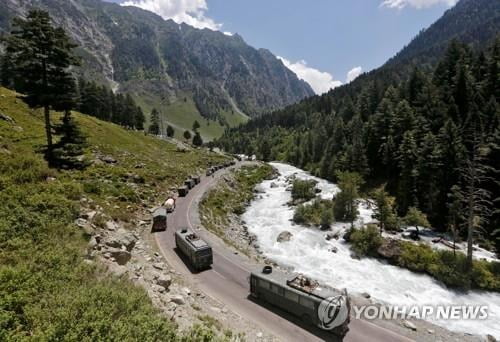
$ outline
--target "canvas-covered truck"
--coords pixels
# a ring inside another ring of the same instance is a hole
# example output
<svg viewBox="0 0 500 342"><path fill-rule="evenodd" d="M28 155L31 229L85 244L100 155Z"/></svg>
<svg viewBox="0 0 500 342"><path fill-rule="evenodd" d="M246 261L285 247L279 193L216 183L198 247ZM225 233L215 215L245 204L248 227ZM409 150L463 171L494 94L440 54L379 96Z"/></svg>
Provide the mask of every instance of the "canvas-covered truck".
<svg viewBox="0 0 500 342"><path fill-rule="evenodd" d="M175 232L175 240L176 246L188 260L192 267L198 271L210 268L213 262L212 250L210 246L195 233L191 230L187 228L181 228Z"/></svg>
<svg viewBox="0 0 500 342"><path fill-rule="evenodd" d="M187 186L183 186L179 188L178 187L178 191L179 197L183 197L187 196L188 192L189 194L189 188Z"/></svg>
<svg viewBox="0 0 500 342"><path fill-rule="evenodd" d="M314 325L329 331L338 336L344 336L349 331L348 327L350 320L350 300L346 290L340 291L321 284L301 274L290 274L275 270L270 266L266 266L262 269L256 270L250 274L250 294L253 297L271 304L300 318L304 323Z"/></svg>
<svg viewBox="0 0 500 342"><path fill-rule="evenodd" d="M152 231L154 232L165 231L167 228L167 211L165 208L161 207L156 209L153 213L153 220Z"/></svg>
<svg viewBox="0 0 500 342"><path fill-rule="evenodd" d="M197 175L195 175L190 177L192 178L190 179L194 180L195 184L199 184L201 181L201 177Z"/></svg>
<svg viewBox="0 0 500 342"><path fill-rule="evenodd" d="M174 198L170 197L169 197L164 204L165 210L166 208L167 213L171 213L174 212L176 205L176 200Z"/></svg>
<svg viewBox="0 0 500 342"><path fill-rule="evenodd" d="M184 184L185 184L186 187L188 187L188 189L192 189L196 185L194 180L190 178L186 180Z"/></svg>

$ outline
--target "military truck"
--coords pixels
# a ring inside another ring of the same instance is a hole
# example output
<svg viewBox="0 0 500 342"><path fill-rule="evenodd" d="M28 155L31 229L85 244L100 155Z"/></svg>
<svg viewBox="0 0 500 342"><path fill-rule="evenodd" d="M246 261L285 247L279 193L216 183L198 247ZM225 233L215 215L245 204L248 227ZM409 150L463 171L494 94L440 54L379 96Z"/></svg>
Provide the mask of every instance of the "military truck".
<svg viewBox="0 0 500 342"><path fill-rule="evenodd" d="M156 209L153 213L153 219L152 232L166 231L167 227L167 212L165 208L161 207Z"/></svg>
<svg viewBox="0 0 500 342"><path fill-rule="evenodd" d="M192 189L196 185L194 180L190 178L191 179L187 179L184 184L185 184L186 187L188 187L188 189Z"/></svg>
<svg viewBox="0 0 500 342"><path fill-rule="evenodd" d="M196 175L195 176L191 176L191 179L194 180L195 184L199 184L201 181L201 180L200 176Z"/></svg>
<svg viewBox="0 0 500 342"><path fill-rule="evenodd" d="M210 168L206 170L206 176L211 176L213 174L213 170Z"/></svg>
<svg viewBox="0 0 500 342"><path fill-rule="evenodd" d="M199 271L209 268L213 264L213 259L212 250L210 246L196 234L188 228L181 228L175 232L175 240L176 246L189 261L193 268Z"/></svg>
<svg viewBox="0 0 500 342"><path fill-rule="evenodd" d="M189 194L189 188L187 186L183 186L179 188L178 187L178 191L179 197L183 197L187 196L188 192Z"/></svg>
<svg viewBox="0 0 500 342"><path fill-rule="evenodd" d="M350 300L346 290L340 291L327 286L321 285L317 282L300 274L289 274L279 271L273 270L272 266L265 266L263 269L252 272L250 278L250 292L251 296L269 303L300 318L305 323L317 326L325 330L330 330L334 335L343 336L349 331L348 327L350 320ZM338 317L339 325L329 324Z"/></svg>

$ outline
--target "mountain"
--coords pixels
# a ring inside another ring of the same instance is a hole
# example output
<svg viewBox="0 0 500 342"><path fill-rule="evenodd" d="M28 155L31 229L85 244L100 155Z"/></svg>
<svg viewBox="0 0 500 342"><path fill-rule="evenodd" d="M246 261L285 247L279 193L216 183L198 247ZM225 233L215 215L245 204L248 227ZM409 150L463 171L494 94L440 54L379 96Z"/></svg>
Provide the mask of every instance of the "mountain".
<svg viewBox="0 0 500 342"><path fill-rule="evenodd" d="M486 154L479 157L486 171L497 169L500 140L500 0L462 0L428 29L422 32L404 49L380 68L361 76L351 83L333 90L321 96L314 96L265 116L254 119L244 125L225 132L218 144L226 150L236 153L255 154L263 160L282 160L303 168L321 177L337 182L337 171L350 171L359 173L365 178L368 189L383 186L396 201L398 214L404 217L410 208L417 207L427 214L432 225L443 230L462 222L451 211L455 203L450 203L458 194L455 189L466 189L467 169L471 156L477 157L479 145ZM497 229L500 223L500 215L497 210L482 227L488 244L496 240L498 251L500 247ZM499 172L488 176L495 181L483 180L480 185L490 192L492 201L500 199ZM493 204L484 206L493 213Z"/></svg>
<svg viewBox="0 0 500 342"><path fill-rule="evenodd" d="M498 33L500 25L500 1L496 0L460 0L456 6L450 9L436 22L427 29L423 30L410 44L403 49L386 63L386 67L404 64L419 65L433 65L445 51L450 40L454 39L467 44L476 50L488 45L495 37Z"/></svg>
<svg viewBox="0 0 500 342"><path fill-rule="evenodd" d="M47 10L57 25L63 26L80 46L79 54L84 62L80 73L87 78L108 84L117 91L131 93L148 113L155 106L172 124L189 129L196 118L207 133L220 134L223 126L233 126L261 113L278 109L314 94L310 86L302 81L268 50L254 48L246 44L242 37L236 34L232 36L206 29L200 30L184 24L178 24L171 20L165 20L150 12L133 7L125 7L97 0L0 0L0 31L9 32L11 19L15 16L22 15L30 8L35 7Z"/></svg>

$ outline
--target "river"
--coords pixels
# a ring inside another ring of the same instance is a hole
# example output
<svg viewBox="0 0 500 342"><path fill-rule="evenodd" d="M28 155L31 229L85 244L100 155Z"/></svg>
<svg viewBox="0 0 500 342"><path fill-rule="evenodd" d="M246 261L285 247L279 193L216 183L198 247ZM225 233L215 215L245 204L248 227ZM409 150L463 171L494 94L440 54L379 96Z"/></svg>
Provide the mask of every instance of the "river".
<svg viewBox="0 0 500 342"><path fill-rule="evenodd" d="M490 334L500 339L500 294L475 291L465 294L451 291L427 275L418 274L374 259L367 258L360 260L352 259L349 245L342 240L325 240L325 232L294 224L291 220L293 216L293 209L286 204L291 200L291 192L286 190L290 185L286 179L293 175L302 179L313 179L319 182L317 187L322 190L321 197L330 199L339 189L333 184L325 180L314 177L302 170L286 164L278 163L270 163L280 172L277 179L265 181L258 186L261 193L249 206L243 216L250 232L256 235L261 250L265 256L282 266L293 268L295 272L302 273L337 288L346 288L353 293L369 293L376 301L398 306L423 305L488 305L489 318L485 320L429 320L450 330L481 335ZM286 230L294 234L290 242L277 243L277 235ZM361 207L359 223L371 221L371 210L365 207ZM332 229L339 229L347 225L336 223ZM338 253L331 252L331 247L337 247Z"/></svg>

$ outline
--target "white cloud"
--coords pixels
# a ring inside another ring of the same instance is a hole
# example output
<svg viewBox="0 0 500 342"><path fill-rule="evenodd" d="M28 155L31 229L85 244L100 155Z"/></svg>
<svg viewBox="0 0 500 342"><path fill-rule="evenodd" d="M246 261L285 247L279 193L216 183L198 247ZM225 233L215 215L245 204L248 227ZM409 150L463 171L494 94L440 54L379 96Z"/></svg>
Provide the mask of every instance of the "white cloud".
<svg viewBox="0 0 500 342"><path fill-rule="evenodd" d="M317 94L321 94L326 92L332 89L342 85L342 81L334 80L332 75L327 72L323 72L308 66L306 61L303 60L293 63L286 59L278 56L278 59L280 59L286 67L292 71L301 79L307 82L313 89Z"/></svg>
<svg viewBox="0 0 500 342"><path fill-rule="evenodd" d="M449 6L455 5L459 0L384 0L381 4L382 7L386 7L390 8L401 9L410 6L419 9L431 7L437 4L441 4L443 3Z"/></svg>
<svg viewBox="0 0 500 342"><path fill-rule="evenodd" d="M350 70L347 74L347 76L346 83L350 83L360 75L362 74L363 70L361 66L359 66Z"/></svg>
<svg viewBox="0 0 500 342"><path fill-rule="evenodd" d="M128 0L121 4L124 6L135 6L155 13L166 19L171 19L178 23L185 23L200 29L207 28L213 30L219 30L223 25L215 22L213 19L206 17L206 12L208 8L206 0Z"/></svg>

